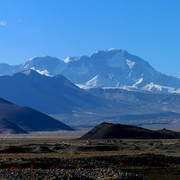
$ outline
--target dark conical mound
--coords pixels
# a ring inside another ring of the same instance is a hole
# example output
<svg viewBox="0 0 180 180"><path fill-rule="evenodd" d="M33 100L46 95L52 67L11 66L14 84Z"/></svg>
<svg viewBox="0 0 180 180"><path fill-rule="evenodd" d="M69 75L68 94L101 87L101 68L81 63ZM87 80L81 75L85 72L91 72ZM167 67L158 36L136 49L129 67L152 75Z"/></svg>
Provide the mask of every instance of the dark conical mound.
<svg viewBox="0 0 180 180"><path fill-rule="evenodd" d="M91 130L80 138L83 139L97 139L116 138L120 138L139 139L176 139L180 138L180 134L176 132L170 131L165 131L159 130L161 131L155 131L146 129L139 127L127 125L118 124L106 123L102 123Z"/></svg>

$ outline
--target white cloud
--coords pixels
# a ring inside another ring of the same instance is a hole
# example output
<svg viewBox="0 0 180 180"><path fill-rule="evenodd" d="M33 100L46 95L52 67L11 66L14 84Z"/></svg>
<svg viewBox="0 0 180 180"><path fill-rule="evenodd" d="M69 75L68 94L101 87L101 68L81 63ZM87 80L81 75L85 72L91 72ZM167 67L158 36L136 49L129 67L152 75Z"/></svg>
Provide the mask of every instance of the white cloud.
<svg viewBox="0 0 180 180"><path fill-rule="evenodd" d="M1 20L0 21L0 26L7 26L7 23L5 21Z"/></svg>

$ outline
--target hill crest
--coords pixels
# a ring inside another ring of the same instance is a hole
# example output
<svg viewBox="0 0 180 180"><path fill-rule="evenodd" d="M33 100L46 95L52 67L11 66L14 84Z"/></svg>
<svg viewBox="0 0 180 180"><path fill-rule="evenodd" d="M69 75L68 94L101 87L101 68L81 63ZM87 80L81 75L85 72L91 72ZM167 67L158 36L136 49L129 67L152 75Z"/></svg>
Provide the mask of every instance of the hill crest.
<svg viewBox="0 0 180 180"><path fill-rule="evenodd" d="M157 131L147 129L135 126L120 124L116 124L104 122L100 124L91 130L81 137L81 139L119 139L117 138L124 139L179 139L180 137L180 133L175 132L167 130L163 130Z"/></svg>

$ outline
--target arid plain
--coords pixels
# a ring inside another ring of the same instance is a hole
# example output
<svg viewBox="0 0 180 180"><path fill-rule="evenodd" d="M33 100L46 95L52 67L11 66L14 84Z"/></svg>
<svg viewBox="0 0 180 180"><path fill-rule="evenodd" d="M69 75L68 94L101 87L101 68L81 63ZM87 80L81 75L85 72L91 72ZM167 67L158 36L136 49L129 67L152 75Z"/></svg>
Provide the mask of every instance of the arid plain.
<svg viewBox="0 0 180 180"><path fill-rule="evenodd" d="M157 180L161 179L178 180L180 177L180 140L146 140L124 139L82 140L78 139L88 130L83 131L67 132L66 131L47 133L48 132L40 133L35 133L26 135L6 136L5 135L0 137L0 179L6 179L10 180L17 179L138 179Z"/></svg>

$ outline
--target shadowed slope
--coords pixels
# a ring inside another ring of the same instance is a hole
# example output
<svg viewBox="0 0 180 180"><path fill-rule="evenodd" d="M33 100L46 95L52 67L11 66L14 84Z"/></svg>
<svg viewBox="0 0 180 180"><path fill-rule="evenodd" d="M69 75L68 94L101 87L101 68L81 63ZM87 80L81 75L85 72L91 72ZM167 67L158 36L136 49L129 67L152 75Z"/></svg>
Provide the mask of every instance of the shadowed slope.
<svg viewBox="0 0 180 180"><path fill-rule="evenodd" d="M98 106L99 100L95 97L77 87L63 76L47 77L49 76L42 75L32 70L28 70L23 72L15 74L12 76L0 76L0 82L1 86L0 91L0 96L3 98L15 103L19 105L31 107L40 111L47 114L66 113L72 113L73 110L91 108Z"/></svg>
<svg viewBox="0 0 180 180"><path fill-rule="evenodd" d="M45 131L64 130L71 130L73 129L63 123L54 119L53 118L46 115L31 108L18 106L2 99L0 99L0 128L1 132L26 133L28 132L26 131Z"/></svg>
<svg viewBox="0 0 180 180"><path fill-rule="evenodd" d="M7 121L9 120L3 119L1 120L0 121L0 134L19 134L24 133L22 134L27 134L28 132L14 124L14 123Z"/></svg>

